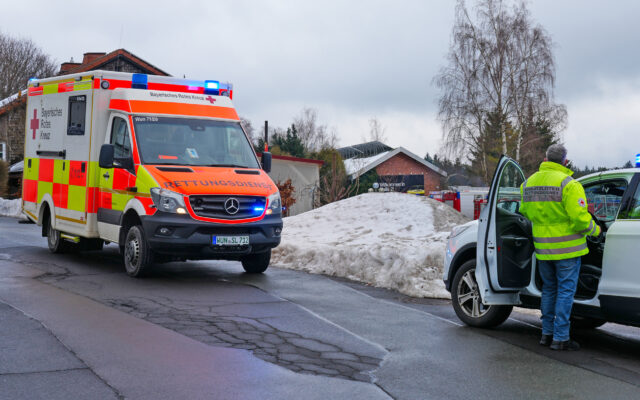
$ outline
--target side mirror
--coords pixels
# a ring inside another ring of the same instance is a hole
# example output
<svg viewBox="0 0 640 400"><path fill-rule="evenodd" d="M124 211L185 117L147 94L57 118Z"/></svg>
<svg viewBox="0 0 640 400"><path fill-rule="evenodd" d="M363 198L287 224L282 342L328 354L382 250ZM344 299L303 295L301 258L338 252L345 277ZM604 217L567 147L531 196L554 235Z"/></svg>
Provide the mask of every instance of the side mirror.
<svg viewBox="0 0 640 400"><path fill-rule="evenodd" d="M272 158L272 154L269 152L263 152L262 155L262 168L265 172L269 173L271 170Z"/></svg>
<svg viewBox="0 0 640 400"><path fill-rule="evenodd" d="M113 168L114 160L114 146L111 144L102 144L99 155L99 167L107 169L109 168Z"/></svg>

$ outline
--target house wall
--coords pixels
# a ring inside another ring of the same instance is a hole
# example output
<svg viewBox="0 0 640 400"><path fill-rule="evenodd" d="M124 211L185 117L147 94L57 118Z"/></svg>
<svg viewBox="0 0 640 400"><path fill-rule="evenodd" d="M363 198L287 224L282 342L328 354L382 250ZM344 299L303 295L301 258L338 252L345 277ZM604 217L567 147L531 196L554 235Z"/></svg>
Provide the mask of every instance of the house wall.
<svg viewBox="0 0 640 400"><path fill-rule="evenodd" d="M6 143L7 161L10 165L23 159L25 131L25 117L26 103L24 104L18 104L14 107L8 104L6 111L0 115L0 142ZM20 100L15 100L15 102L20 102Z"/></svg>
<svg viewBox="0 0 640 400"><path fill-rule="evenodd" d="M376 167L376 171L379 176L412 175L423 175L425 192L437 190L440 190L440 185L441 175L440 175L431 169L417 162L413 159L405 154L399 153Z"/></svg>
<svg viewBox="0 0 640 400"><path fill-rule="evenodd" d="M292 181L292 185L295 189L293 197L297 200L291 208L289 213L290 217L313 209L314 200L319 182L319 174L320 166L317 164L286 160L282 160L274 158L272 160L272 169L269 175L276 184L283 183L290 178Z"/></svg>

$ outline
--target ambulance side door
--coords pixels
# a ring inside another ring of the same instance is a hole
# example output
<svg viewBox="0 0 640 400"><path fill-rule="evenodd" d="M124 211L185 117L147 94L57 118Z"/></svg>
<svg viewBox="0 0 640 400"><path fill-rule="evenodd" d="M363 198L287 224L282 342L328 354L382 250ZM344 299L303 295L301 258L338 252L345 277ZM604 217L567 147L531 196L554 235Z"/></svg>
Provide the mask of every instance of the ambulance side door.
<svg viewBox="0 0 640 400"><path fill-rule="evenodd" d="M57 175L65 178L66 189L61 194L60 199L66 210L60 213L70 218L65 219L65 223L73 222L86 225L88 173L88 166L91 131L85 122L90 120L90 112L91 108L90 97L87 93L80 93L76 91L66 98L68 107L67 124L64 130L64 137L63 141L66 160L61 164L62 171L56 166ZM55 195L56 191L54 186L54 203L56 199ZM67 174L63 171L68 168Z"/></svg>
<svg viewBox="0 0 640 400"><path fill-rule="evenodd" d="M114 168L100 168L99 182L100 198L97 217L101 236L111 241L118 242L121 223L124 209L127 203L134 195L133 188L136 179L132 151L132 145L131 130L129 124L129 118L123 114L113 113L110 118L105 143L114 145Z"/></svg>

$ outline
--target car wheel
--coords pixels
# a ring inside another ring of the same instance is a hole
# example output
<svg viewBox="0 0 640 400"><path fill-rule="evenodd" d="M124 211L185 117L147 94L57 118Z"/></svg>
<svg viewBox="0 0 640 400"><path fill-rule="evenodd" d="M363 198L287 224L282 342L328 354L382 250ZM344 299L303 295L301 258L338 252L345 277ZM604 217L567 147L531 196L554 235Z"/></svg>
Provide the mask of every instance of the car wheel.
<svg viewBox="0 0 640 400"><path fill-rule="evenodd" d="M47 226L47 242L49 250L53 253L62 253L66 252L71 249L70 243L66 242L61 236L61 232L53 228L49 217L46 222Z"/></svg>
<svg viewBox="0 0 640 400"><path fill-rule="evenodd" d="M571 316L570 321L571 321L570 325L572 329L594 329L599 327L605 324L606 322L605 320L587 317Z"/></svg>
<svg viewBox="0 0 640 400"><path fill-rule="evenodd" d="M244 270L248 273L256 274L258 273L262 273L268 268L270 261L271 254L271 250L263 253L253 254L245 257L241 260Z"/></svg>
<svg viewBox="0 0 640 400"><path fill-rule="evenodd" d="M153 253L149 247L145 237L143 229L140 225L135 225L130 228L125 238L123 257L127 274L133 277L140 277L145 275L153 262Z"/></svg>
<svg viewBox="0 0 640 400"><path fill-rule="evenodd" d="M471 326L485 328L494 327L499 325L507 319L512 310L512 306L502 305L483 305L481 300L479 291L475 276L476 259L472 259L464 263L456 273L452 282L452 304L458 318L466 324Z"/></svg>

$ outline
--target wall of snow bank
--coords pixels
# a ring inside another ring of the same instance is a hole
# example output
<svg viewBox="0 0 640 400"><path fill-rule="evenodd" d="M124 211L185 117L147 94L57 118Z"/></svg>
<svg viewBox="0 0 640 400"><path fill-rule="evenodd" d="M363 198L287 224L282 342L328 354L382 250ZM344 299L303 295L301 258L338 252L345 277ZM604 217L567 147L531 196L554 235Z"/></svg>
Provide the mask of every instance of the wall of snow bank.
<svg viewBox="0 0 640 400"><path fill-rule="evenodd" d="M11 200L0 198L0 216L16 217L16 218L20 217L22 213L21 206L21 199L15 199Z"/></svg>
<svg viewBox="0 0 640 400"><path fill-rule="evenodd" d="M398 291L411 296L449 298L441 279L446 241L453 226L468 222L467 218L447 205L425 197L398 193L367 193L340 201L293 217L285 218L281 245L272 251L272 265L309 272L343 277Z"/></svg>

